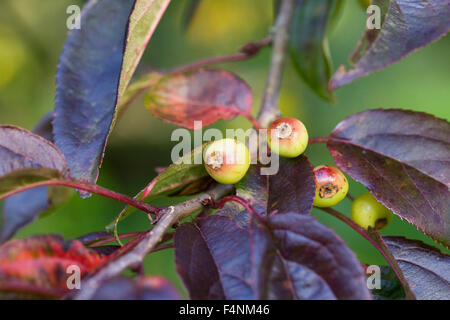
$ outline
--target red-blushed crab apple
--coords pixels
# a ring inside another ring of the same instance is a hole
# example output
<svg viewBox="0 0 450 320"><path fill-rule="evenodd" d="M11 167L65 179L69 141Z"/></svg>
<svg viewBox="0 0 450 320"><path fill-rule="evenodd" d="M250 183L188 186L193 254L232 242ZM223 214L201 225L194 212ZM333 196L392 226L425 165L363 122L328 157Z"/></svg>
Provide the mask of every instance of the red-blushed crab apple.
<svg viewBox="0 0 450 320"><path fill-rule="evenodd" d="M317 207L329 207L333 206L337 204L344 199L347 194L349 187L347 179L342 172L338 169L332 166L326 165L321 165L314 168L313 172L314 172L316 187L316 191L315 198L313 204Z"/></svg>
<svg viewBox="0 0 450 320"><path fill-rule="evenodd" d="M245 144L237 140L231 139L222 139L213 142L206 146L203 157L205 167L210 176L219 183L228 184L235 184L243 178L248 170L250 165L250 154L248 149Z"/></svg>
<svg viewBox="0 0 450 320"><path fill-rule="evenodd" d="M268 134L268 143L271 150L283 157L294 158L302 154L305 150L308 144L308 139L309 139L307 130L303 123L299 120L294 118L280 118L271 123L268 129L267 136Z"/></svg>

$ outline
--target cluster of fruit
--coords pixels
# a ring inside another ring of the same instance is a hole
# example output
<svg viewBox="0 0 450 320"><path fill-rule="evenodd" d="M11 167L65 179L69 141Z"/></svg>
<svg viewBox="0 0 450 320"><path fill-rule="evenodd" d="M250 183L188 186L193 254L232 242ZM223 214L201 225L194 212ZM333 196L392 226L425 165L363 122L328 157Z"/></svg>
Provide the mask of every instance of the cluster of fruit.
<svg viewBox="0 0 450 320"><path fill-rule="evenodd" d="M204 166L211 177L220 183L227 184L234 184L238 182L244 177L250 166L250 152L244 143L233 139L222 139L210 143L206 148L204 154ZM267 131L267 140L270 150L283 157L294 158L300 156L307 147L309 138L307 130L303 123L297 119L291 118L282 118L272 122ZM335 167L327 165L320 165L313 169L316 185L316 192L313 205L317 207L330 207L336 205L346 197L349 187L348 180L342 172ZM365 193L354 200L352 207L352 219L363 228L371 228L381 229L389 223L392 217L392 212L382 205L369 193Z"/></svg>

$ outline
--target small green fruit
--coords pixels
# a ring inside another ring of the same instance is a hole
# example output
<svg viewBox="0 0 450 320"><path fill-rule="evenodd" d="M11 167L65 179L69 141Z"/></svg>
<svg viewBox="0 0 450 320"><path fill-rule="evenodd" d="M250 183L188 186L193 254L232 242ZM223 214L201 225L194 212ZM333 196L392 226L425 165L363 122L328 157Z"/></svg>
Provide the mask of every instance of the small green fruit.
<svg viewBox="0 0 450 320"><path fill-rule="evenodd" d="M308 139L309 139L307 130L303 123L297 119L293 118L281 118L276 120L269 126L267 134L268 134L268 143L271 150L283 157L294 158L302 154L305 150L308 144Z"/></svg>
<svg viewBox="0 0 450 320"><path fill-rule="evenodd" d="M345 198L349 188L349 185L347 180L343 173L338 169L332 166L324 165L315 167L313 171L315 176L316 188L316 193L315 198L313 204L317 207L330 207L335 205Z"/></svg>
<svg viewBox="0 0 450 320"><path fill-rule="evenodd" d="M228 184L235 184L243 178L248 170L250 165L250 154L248 149L243 143L233 139L224 139L215 141L208 145L205 149L203 158L205 167L210 176L219 183Z"/></svg>
<svg viewBox="0 0 450 320"><path fill-rule="evenodd" d="M361 195L354 200L352 207L351 213L353 221L363 228L367 230L369 226L378 230L382 229L389 224L392 219L393 213L388 209L376 200L371 193L368 192Z"/></svg>

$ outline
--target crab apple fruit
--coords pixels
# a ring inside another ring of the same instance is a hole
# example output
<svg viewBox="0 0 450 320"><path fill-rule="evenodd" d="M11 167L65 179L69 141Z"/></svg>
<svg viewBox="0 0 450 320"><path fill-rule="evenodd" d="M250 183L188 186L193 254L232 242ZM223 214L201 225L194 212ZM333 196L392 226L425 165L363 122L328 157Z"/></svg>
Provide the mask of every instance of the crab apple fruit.
<svg viewBox="0 0 450 320"><path fill-rule="evenodd" d="M268 129L267 136L268 134L268 143L271 150L283 157L294 158L302 154L305 150L308 144L308 139L309 139L307 130L303 123L297 119L293 118L280 118L271 123Z"/></svg>
<svg viewBox="0 0 450 320"><path fill-rule="evenodd" d="M361 195L354 200L353 203L351 212L352 220L364 229L368 229L370 227L380 230L389 224L393 217L393 213L388 209L376 200L373 195L369 192L368 192Z"/></svg>
<svg viewBox="0 0 450 320"><path fill-rule="evenodd" d="M204 155L204 166L211 177L219 183L228 184L235 184L243 178L248 170L250 165L250 154L246 145L239 141L232 139L221 139L211 143L205 148Z"/></svg>
<svg viewBox="0 0 450 320"><path fill-rule="evenodd" d="M317 207L330 207L335 205L345 198L349 188L349 185L347 179L342 172L338 169L332 166L325 165L321 165L314 168L313 172L314 172L316 187L316 191L315 198L313 204Z"/></svg>

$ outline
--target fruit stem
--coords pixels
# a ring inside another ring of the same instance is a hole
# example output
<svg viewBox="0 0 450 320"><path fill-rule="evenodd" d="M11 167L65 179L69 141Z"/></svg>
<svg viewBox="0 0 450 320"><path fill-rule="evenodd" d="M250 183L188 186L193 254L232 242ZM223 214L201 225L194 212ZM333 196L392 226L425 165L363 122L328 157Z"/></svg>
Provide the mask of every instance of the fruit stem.
<svg viewBox="0 0 450 320"><path fill-rule="evenodd" d="M346 197L353 202L355 199L350 193L347 193Z"/></svg>
<svg viewBox="0 0 450 320"><path fill-rule="evenodd" d="M254 128L258 130L262 130L265 129L259 122L257 119L250 115L246 115L245 117L251 122Z"/></svg>
<svg viewBox="0 0 450 320"><path fill-rule="evenodd" d="M315 137L317 138L313 138L309 139L309 144L323 143L327 143L329 139L328 137Z"/></svg>
<svg viewBox="0 0 450 320"><path fill-rule="evenodd" d="M379 234L376 230L367 231L367 230L362 228L353 221L343 214L333 208L318 208L342 221L356 231L373 245L380 253L385 259L393 270L404 289L406 299L411 300L415 300L416 298L409 285L402 271L397 262L389 250Z"/></svg>

